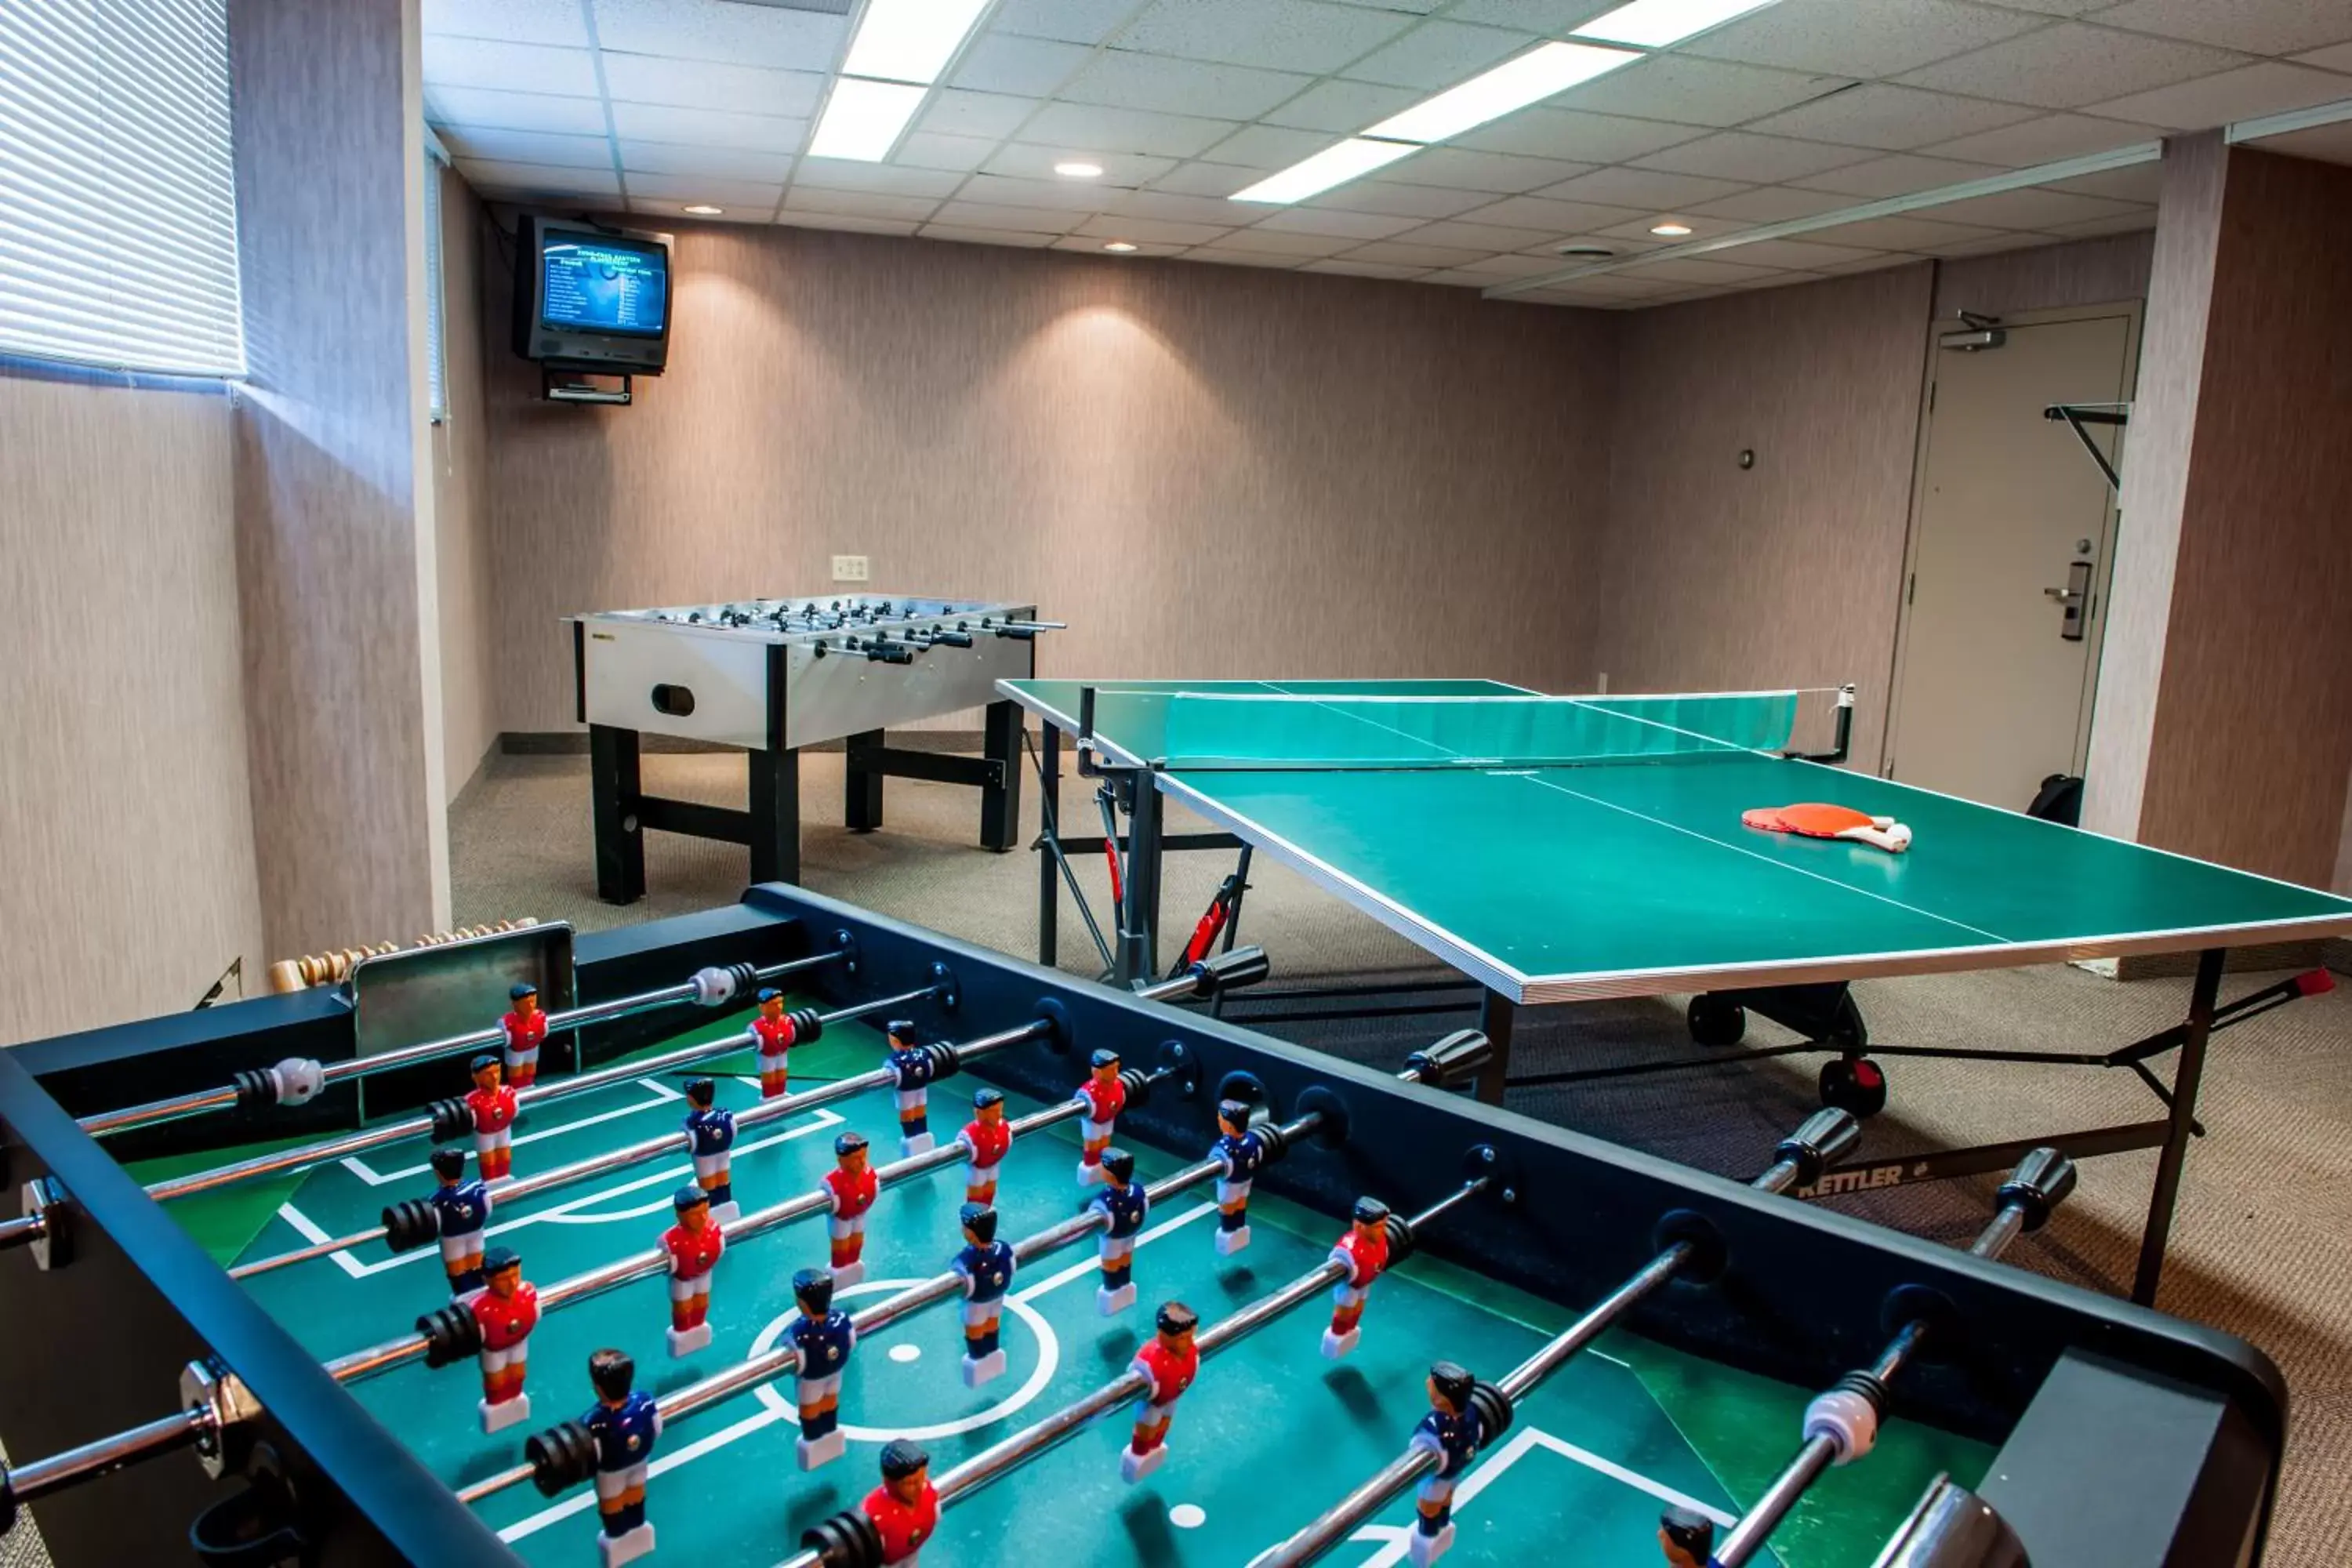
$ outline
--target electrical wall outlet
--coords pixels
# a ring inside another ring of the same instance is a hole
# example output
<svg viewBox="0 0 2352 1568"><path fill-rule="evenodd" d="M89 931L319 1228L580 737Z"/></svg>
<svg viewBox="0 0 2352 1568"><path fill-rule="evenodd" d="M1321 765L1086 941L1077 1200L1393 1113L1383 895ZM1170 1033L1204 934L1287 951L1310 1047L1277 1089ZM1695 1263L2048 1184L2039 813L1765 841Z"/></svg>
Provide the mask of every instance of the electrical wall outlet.
<svg viewBox="0 0 2352 1568"><path fill-rule="evenodd" d="M870 558L865 555L851 555L836 554L832 557L832 578L835 583L865 583L870 580Z"/></svg>

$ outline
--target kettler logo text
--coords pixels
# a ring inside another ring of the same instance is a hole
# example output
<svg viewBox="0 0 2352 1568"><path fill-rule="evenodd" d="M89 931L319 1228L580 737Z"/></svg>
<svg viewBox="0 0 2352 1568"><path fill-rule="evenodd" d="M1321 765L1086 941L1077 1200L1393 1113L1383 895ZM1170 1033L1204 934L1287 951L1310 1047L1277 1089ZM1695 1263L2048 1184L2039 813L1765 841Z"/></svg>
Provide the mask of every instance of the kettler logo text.
<svg viewBox="0 0 2352 1568"><path fill-rule="evenodd" d="M1897 1163L1829 1172L1812 1185L1798 1188L1796 1197L1805 1199L1887 1188L1899 1184L1906 1179L1905 1167Z"/></svg>

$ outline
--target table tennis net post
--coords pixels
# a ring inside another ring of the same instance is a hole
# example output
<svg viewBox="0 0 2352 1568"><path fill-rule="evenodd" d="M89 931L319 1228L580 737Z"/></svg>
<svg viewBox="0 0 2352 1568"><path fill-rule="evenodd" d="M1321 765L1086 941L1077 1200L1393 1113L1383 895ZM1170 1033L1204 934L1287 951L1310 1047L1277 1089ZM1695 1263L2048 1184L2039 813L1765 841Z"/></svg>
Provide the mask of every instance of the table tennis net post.
<svg viewBox="0 0 2352 1568"><path fill-rule="evenodd" d="M1465 697L1289 693L1162 692L1103 694L1102 716L1118 715L1157 740L1150 759L1170 771L1310 771L1557 768L1630 763L1701 762L1729 757L1802 753L1801 735L1819 744L1835 733L1835 752L1843 753L1846 713L1837 689L1727 693L1571 697L1525 695Z"/></svg>

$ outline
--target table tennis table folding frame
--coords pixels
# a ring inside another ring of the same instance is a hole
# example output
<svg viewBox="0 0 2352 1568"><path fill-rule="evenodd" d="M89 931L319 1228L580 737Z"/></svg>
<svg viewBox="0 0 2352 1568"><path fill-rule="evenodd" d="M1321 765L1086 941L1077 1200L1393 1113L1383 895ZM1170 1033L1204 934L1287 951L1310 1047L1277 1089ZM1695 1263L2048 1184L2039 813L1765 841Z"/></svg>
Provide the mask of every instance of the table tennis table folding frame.
<svg viewBox="0 0 2352 1568"><path fill-rule="evenodd" d="M1171 852L1235 852L1237 886L1220 937L1229 949L1237 936L1252 854L1262 847L1390 924L1462 973L1460 981L1368 982L1276 989L1254 994L1237 1021L1255 1027L1272 1023L1478 1011L1478 1026L1494 1043L1492 1059L1475 1087L1479 1099L1499 1105L1507 1088L1563 1085L1828 1052L1823 1097L1866 1115L1884 1104L1884 1092L1832 1095L1828 1077L1842 1063L1847 1078L1870 1056L2128 1069L2155 1098L2163 1114L2149 1119L1955 1149L1849 1160L1792 1194L1810 1199L2004 1172L2034 1147L2055 1146L2074 1159L2153 1149L2159 1152L2131 1293L2144 1306L2156 1300L2189 1141L2206 1133L2196 1109L2210 1035L2333 984L2324 969L2268 984L2223 1004L2219 995L2228 947L2198 948L2189 1005L2182 1020L2105 1053L1873 1044L1849 993L1848 979L1790 965L1785 981L1696 994L1693 1005L1728 1004L1766 1016L1803 1037L1791 1045L1720 1047L1669 1059L1517 1075L1511 1072L1513 1026L1520 1007L1664 993L1665 984L1631 993L1526 976L1433 929L1409 930L1410 913L1311 856L1261 828L1245 837L1239 820L1149 758L1125 756L1091 732L1091 687L1081 716L1059 712L1009 681L1000 689L1038 716L1042 731L1031 761L1040 784L1038 962L1058 963L1060 894L1068 890L1113 983L1131 986L1158 977L1162 857ZM1064 734L1076 734L1078 776L1104 781L1104 833L1070 835L1060 821ZM1115 931L1104 935L1072 868L1072 858L1107 854L1119 874ZM1223 829L1171 833L1163 828L1163 801L1170 795ZM1932 955L1906 973L1947 972L1985 967L1958 955ZM1801 758L1832 763L1844 759L1851 706L1840 704L1835 751ZM2179 1058L2169 1085L2149 1065L2177 1050ZM1349 1005L1349 998L1408 998Z"/></svg>

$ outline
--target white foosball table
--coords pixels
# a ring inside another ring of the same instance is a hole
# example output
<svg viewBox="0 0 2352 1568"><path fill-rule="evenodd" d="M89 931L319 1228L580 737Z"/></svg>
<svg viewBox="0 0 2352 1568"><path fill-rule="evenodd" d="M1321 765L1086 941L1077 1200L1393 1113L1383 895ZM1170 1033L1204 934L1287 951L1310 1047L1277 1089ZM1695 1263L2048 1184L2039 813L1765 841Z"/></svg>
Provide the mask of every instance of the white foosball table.
<svg viewBox="0 0 2352 1568"><path fill-rule="evenodd" d="M1000 852L1013 847L1019 829L1020 716L1015 705L996 696L996 681L1035 675L1034 637L1059 625L1035 619L1035 605L919 596L841 594L600 613L568 617L574 643L577 719L589 726L598 896L625 905L645 893L644 835L649 828L746 845L752 882L800 879L798 753L806 748L841 742L847 752L845 825L861 833L882 826L883 778L892 775L977 786L982 792L981 846ZM744 749L751 763L747 809L738 810L646 795L641 786L641 738L648 734ZM977 708L985 710L983 752L979 758L887 745L887 729Z"/></svg>

